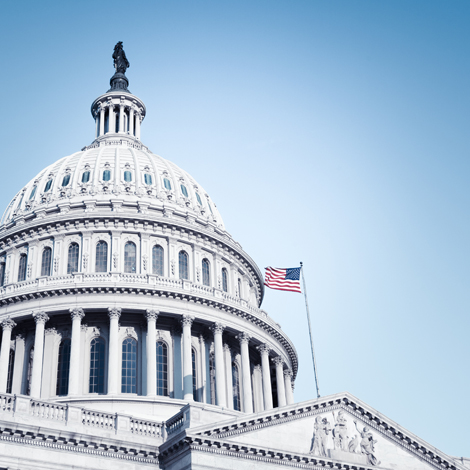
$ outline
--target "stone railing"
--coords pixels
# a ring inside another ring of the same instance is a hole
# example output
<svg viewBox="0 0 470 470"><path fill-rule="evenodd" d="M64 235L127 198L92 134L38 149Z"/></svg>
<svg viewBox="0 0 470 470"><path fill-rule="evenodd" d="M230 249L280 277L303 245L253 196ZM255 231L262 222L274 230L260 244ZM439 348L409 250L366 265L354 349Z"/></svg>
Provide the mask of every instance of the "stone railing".
<svg viewBox="0 0 470 470"><path fill-rule="evenodd" d="M166 432L168 436L169 436L175 433L179 430L185 425L186 417L186 413L183 411L180 412L166 422Z"/></svg>
<svg viewBox="0 0 470 470"><path fill-rule="evenodd" d="M88 427L99 428L108 431L113 431L117 433L122 431L129 432L135 435L153 438L163 438L162 430L164 423L135 418L127 415L107 413L76 407L72 405L64 405L50 401L45 401L32 399L26 396L9 394L0 394L0 412L7 412L16 414L31 416L36 418L61 422L67 425L81 425Z"/></svg>

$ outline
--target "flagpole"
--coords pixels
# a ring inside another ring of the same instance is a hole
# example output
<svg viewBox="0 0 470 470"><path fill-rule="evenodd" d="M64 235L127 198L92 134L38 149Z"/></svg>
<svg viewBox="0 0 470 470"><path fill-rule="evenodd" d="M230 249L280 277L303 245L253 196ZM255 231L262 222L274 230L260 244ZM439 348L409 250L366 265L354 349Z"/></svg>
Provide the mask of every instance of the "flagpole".
<svg viewBox="0 0 470 470"><path fill-rule="evenodd" d="M303 264L304 263L300 262L302 277L304 291L306 310L308 322L310 338L312 355L314 372L315 381L317 396L317 398L321 398L320 397L318 382L316 369L316 363L314 351L313 339L311 325L309 310L307 297L307 293L304 273L303 270Z"/></svg>

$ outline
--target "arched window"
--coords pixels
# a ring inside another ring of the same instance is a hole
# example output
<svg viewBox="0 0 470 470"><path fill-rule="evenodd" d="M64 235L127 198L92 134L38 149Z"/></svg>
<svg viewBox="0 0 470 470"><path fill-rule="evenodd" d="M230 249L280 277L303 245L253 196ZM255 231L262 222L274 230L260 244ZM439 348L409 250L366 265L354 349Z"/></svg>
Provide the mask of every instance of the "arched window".
<svg viewBox="0 0 470 470"><path fill-rule="evenodd" d="M213 353L211 353L209 359L210 382L210 400L211 404L216 405L216 390L215 369L215 357Z"/></svg>
<svg viewBox="0 0 470 470"><path fill-rule="evenodd" d="M69 274L80 271L79 270L79 244L74 242L69 245L68 252L67 273Z"/></svg>
<svg viewBox="0 0 470 470"><path fill-rule="evenodd" d="M193 395L193 399L194 401L198 401L197 392L197 368L196 363L197 365L196 358L196 352L193 348L192 351L192 377Z"/></svg>
<svg viewBox="0 0 470 470"><path fill-rule="evenodd" d="M124 254L124 272L127 273L136 273L136 247L135 243L131 242L127 242L125 245Z"/></svg>
<svg viewBox="0 0 470 470"><path fill-rule="evenodd" d="M189 279L188 272L188 254L184 251L180 251L179 254L179 278L182 279Z"/></svg>
<svg viewBox="0 0 470 470"><path fill-rule="evenodd" d="M6 266L5 262L1 262L3 263L0 263L0 286L3 286L5 281L5 266Z"/></svg>
<svg viewBox="0 0 470 470"><path fill-rule="evenodd" d="M62 183L62 187L66 187L69 184L71 175L70 174L66 174L63 178Z"/></svg>
<svg viewBox="0 0 470 470"><path fill-rule="evenodd" d="M152 183L152 175L148 173L145 173L144 176L144 180L146 185L151 185Z"/></svg>
<svg viewBox="0 0 470 470"><path fill-rule="evenodd" d="M241 299L242 295L242 290L241 292L242 286L241 280L242 279L238 278L238 295Z"/></svg>
<svg viewBox="0 0 470 470"><path fill-rule="evenodd" d="M89 389L89 393L93 393L104 394L105 365L105 343L103 338L99 337L93 339L90 344L90 370Z"/></svg>
<svg viewBox="0 0 470 470"><path fill-rule="evenodd" d="M90 171L85 171L82 175L82 183L88 183L90 178Z"/></svg>
<svg viewBox="0 0 470 470"><path fill-rule="evenodd" d="M228 273L226 268L222 268L222 288L224 292L228 292Z"/></svg>
<svg viewBox="0 0 470 470"><path fill-rule="evenodd" d="M202 201L199 194L196 192L196 196L198 204L201 206L203 205L202 202Z"/></svg>
<svg viewBox="0 0 470 470"><path fill-rule="evenodd" d="M52 249L49 247L45 247L42 253L41 272L41 276L50 276L51 274Z"/></svg>
<svg viewBox="0 0 470 470"><path fill-rule="evenodd" d="M188 193L187 189L185 185L182 184L180 185L182 193L186 198L188 197Z"/></svg>
<svg viewBox="0 0 470 470"><path fill-rule="evenodd" d="M240 378L239 369L236 363L234 361L232 364L232 373L233 395L233 404L234 410L241 411L240 388Z"/></svg>
<svg viewBox="0 0 470 470"><path fill-rule="evenodd" d="M66 339L60 342L58 360L57 377L56 396L64 396L68 394L69 376L70 365L70 361L71 339Z"/></svg>
<svg viewBox="0 0 470 470"><path fill-rule="evenodd" d="M137 362L137 341L132 338L126 338L122 344L122 370L121 393L136 393L136 384Z"/></svg>
<svg viewBox="0 0 470 470"><path fill-rule="evenodd" d="M11 393L12 389L12 384L14 365L15 355L15 351L12 349L10 349L9 356L8 371L7 378L6 393Z"/></svg>
<svg viewBox="0 0 470 470"><path fill-rule="evenodd" d="M53 180L51 179L49 179L46 184L44 190L44 192L48 192L50 189L52 185Z"/></svg>
<svg viewBox="0 0 470 470"><path fill-rule="evenodd" d="M164 274L164 252L163 248L159 245L154 245L152 249L152 273L161 276L165 275Z"/></svg>
<svg viewBox="0 0 470 470"><path fill-rule="evenodd" d="M202 262L202 275L203 285L208 286L210 286L210 265L208 260L207 259L203 259Z"/></svg>
<svg viewBox="0 0 470 470"><path fill-rule="evenodd" d="M104 170L103 173L103 178L102 178L104 182L110 181L111 177L111 171L109 170Z"/></svg>
<svg viewBox="0 0 470 470"><path fill-rule="evenodd" d="M96 248L95 272L107 272L107 263L108 249L108 245L106 242L101 240L97 243Z"/></svg>
<svg viewBox="0 0 470 470"><path fill-rule="evenodd" d="M156 344L156 378L157 382L156 387L156 391L157 395L162 396L168 396L168 349L166 344L159 340Z"/></svg>
<svg viewBox="0 0 470 470"><path fill-rule="evenodd" d="M131 171L127 171L127 169L124 173L124 181L127 182L131 182L132 180L132 175Z"/></svg>
<svg viewBox="0 0 470 470"><path fill-rule="evenodd" d="M18 282L24 281L26 279L27 265L27 255L23 253L20 257L19 261L18 278Z"/></svg>
<svg viewBox="0 0 470 470"><path fill-rule="evenodd" d="M34 198L37 188L36 184L32 189L31 194L30 192L29 200L32 200Z"/></svg>
<svg viewBox="0 0 470 470"><path fill-rule="evenodd" d="M164 185L165 189L170 190L172 189L171 183L169 179L168 178L164 178Z"/></svg>

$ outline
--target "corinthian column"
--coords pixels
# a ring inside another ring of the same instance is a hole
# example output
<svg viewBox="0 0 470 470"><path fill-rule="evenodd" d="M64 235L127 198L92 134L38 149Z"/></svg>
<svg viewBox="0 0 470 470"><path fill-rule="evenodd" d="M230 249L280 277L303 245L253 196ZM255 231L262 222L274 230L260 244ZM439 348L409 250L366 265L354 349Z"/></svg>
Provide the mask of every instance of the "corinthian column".
<svg viewBox="0 0 470 470"><path fill-rule="evenodd" d="M249 350L248 345L251 338L246 332L242 332L238 337L240 342L242 370L243 401L244 409L243 411L246 413L253 413L253 399L252 392L251 375L249 354Z"/></svg>
<svg viewBox="0 0 470 470"><path fill-rule="evenodd" d="M115 307L110 307L108 310L108 315L110 319L109 340L108 367L108 395L119 393L119 372L118 368L119 360L119 343L118 339L119 329L119 319L121 315L121 308Z"/></svg>
<svg viewBox="0 0 470 470"><path fill-rule="evenodd" d="M276 368L276 381L277 387L278 403L278 407L282 407L286 405L286 397L284 381L283 365L284 361L283 361L282 357L278 356L273 360Z"/></svg>
<svg viewBox="0 0 470 470"><path fill-rule="evenodd" d="M103 136L104 134L105 113L105 109L102 105L100 108L99 126L100 124L99 131L99 136Z"/></svg>
<svg viewBox="0 0 470 470"><path fill-rule="evenodd" d="M156 384L157 380L156 375L156 323L159 313L157 310L151 310L147 310L145 315L147 319L147 337L146 341L147 351L147 396L156 396Z"/></svg>
<svg viewBox="0 0 470 470"><path fill-rule="evenodd" d="M0 353L0 393L5 393L6 391L8 374L10 351L11 333L13 328L17 325L15 322L9 318L5 318L1 323L2 329L3 329L1 350Z"/></svg>
<svg viewBox="0 0 470 470"><path fill-rule="evenodd" d="M192 365L191 336L191 326L194 320L194 317L189 315L183 315L181 321L183 332L182 331L183 349L183 399L187 401L193 401L193 388Z"/></svg>
<svg viewBox="0 0 470 470"><path fill-rule="evenodd" d="M30 393L31 397L40 398L43 360L44 340L44 332L45 324L49 319L48 315L44 312L39 312L33 313L33 317L36 323L35 339L34 344L33 366L32 368Z"/></svg>
<svg viewBox="0 0 470 470"><path fill-rule="evenodd" d="M135 118L135 127L136 125L135 132L135 137L140 140L140 128L141 124L140 117L141 117L139 113L136 113Z"/></svg>
<svg viewBox="0 0 470 470"><path fill-rule="evenodd" d="M225 368L224 354L222 336L225 326L220 323L214 323L211 328L214 336L215 369L216 393L216 405L225 407L227 406L226 397L226 388L224 368Z"/></svg>
<svg viewBox="0 0 470 470"><path fill-rule="evenodd" d="M292 387L292 378L293 374L291 370L287 369L283 371L285 372L284 373L285 391L287 404L289 405L294 403L294 399Z"/></svg>
<svg viewBox="0 0 470 470"><path fill-rule="evenodd" d="M272 387L271 382L271 376L269 360L269 353L270 349L268 345L263 344L258 347L261 356L262 376L263 390L264 404L265 410L273 409Z"/></svg>
<svg viewBox="0 0 470 470"><path fill-rule="evenodd" d="M82 308L71 308L70 311L72 322L71 342L70 359L69 378L68 395L76 395L80 393L79 379L80 373L80 345L81 321L85 314Z"/></svg>

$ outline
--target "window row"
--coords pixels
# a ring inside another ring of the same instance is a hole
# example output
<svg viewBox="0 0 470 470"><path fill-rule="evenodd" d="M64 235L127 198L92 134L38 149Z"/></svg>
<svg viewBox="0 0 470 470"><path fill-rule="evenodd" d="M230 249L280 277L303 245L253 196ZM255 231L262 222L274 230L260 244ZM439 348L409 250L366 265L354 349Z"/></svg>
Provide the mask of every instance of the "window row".
<svg viewBox="0 0 470 470"><path fill-rule="evenodd" d="M96 244L95 253L95 272L100 273L108 272L108 242L101 240ZM124 249L124 273L137 273L137 248L135 242L126 242ZM67 274L71 274L80 271L79 255L80 251L79 244L73 241L68 247L67 256ZM164 276L164 250L162 246L155 244L152 248L152 255L151 273L160 276ZM45 247L42 251L40 276L51 276L52 272L52 247ZM178 255L179 278L189 280L189 256L186 251L181 250ZM26 281L28 261L28 255L24 253L19 257L17 282ZM208 259L204 258L201 263L202 279L202 284L206 286L211 286L211 274L210 263ZM221 286L223 291L228 293L228 272L226 268L222 268L221 275ZM4 286L5 276L5 264L3 261L0 265L0 286ZM241 291L241 279L238 279L237 292L239 295Z"/></svg>

